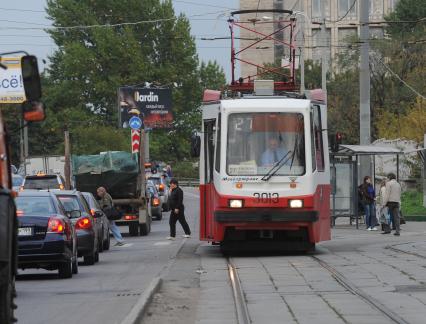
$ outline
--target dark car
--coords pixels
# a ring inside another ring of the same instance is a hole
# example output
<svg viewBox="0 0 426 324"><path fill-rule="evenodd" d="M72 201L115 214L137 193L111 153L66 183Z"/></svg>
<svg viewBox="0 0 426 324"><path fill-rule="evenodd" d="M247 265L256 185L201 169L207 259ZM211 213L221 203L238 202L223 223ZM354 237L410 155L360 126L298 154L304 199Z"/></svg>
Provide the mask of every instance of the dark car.
<svg viewBox="0 0 426 324"><path fill-rule="evenodd" d="M90 209L82 195L79 191L69 191L54 191L55 194L64 207L66 212L70 214L76 211L80 211L80 216L75 218L72 217L71 220L75 225L77 236L78 256L84 258L84 263L88 265L92 265L99 260L99 254L98 233L99 231L96 226L95 217L100 217L96 213L94 218L91 214Z"/></svg>
<svg viewBox="0 0 426 324"><path fill-rule="evenodd" d="M147 183L146 193L148 201L148 211L151 216L152 217L156 217L157 221L162 219L162 211L161 200L158 192L156 187L152 181L148 180Z"/></svg>
<svg viewBox="0 0 426 324"><path fill-rule="evenodd" d="M61 175L53 174L36 174L38 175L26 176L24 180L22 187L23 190L32 189L43 190L54 189L65 190L65 181Z"/></svg>
<svg viewBox="0 0 426 324"><path fill-rule="evenodd" d="M156 186L161 202L162 210L164 211L168 211L169 209L168 204L169 188L167 184L166 179L159 174L153 174L147 178L149 179L147 180L152 181L152 183Z"/></svg>
<svg viewBox="0 0 426 324"><path fill-rule="evenodd" d="M109 250L110 246L109 223L108 219L105 214L101 209L98 202L95 198L92 193L86 192L81 192L88 205L90 209L91 214L95 217L95 222L96 222L99 232L98 231L99 243L99 251L101 252L104 250ZM101 216L97 218L96 216Z"/></svg>
<svg viewBox="0 0 426 324"><path fill-rule="evenodd" d="M70 278L74 274L78 273L77 248L77 239L75 230L71 220L67 217L64 209L53 193L49 192L28 191L21 193L16 199L18 222L18 265L20 269L35 268L42 268L48 270L58 270L60 278Z"/></svg>

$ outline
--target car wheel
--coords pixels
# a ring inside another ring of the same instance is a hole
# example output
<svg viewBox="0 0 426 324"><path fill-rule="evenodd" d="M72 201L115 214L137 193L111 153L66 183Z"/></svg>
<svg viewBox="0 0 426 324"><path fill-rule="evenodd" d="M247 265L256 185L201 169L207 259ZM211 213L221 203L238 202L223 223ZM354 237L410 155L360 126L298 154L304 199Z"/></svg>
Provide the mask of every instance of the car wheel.
<svg viewBox="0 0 426 324"><path fill-rule="evenodd" d="M72 262L71 260L67 260L66 262L59 264L58 270L59 276L59 278L64 279L71 278L72 276Z"/></svg>
<svg viewBox="0 0 426 324"><path fill-rule="evenodd" d="M82 258L84 258L84 264L87 265L94 265L95 263L95 254L94 252L89 255L86 255Z"/></svg>
<svg viewBox="0 0 426 324"><path fill-rule="evenodd" d="M149 233L151 229L151 227L149 223L145 223L143 224L139 224L139 229L141 237L142 236L147 236Z"/></svg>
<svg viewBox="0 0 426 324"><path fill-rule="evenodd" d="M78 259L77 255L75 255L72 263L72 274L78 274Z"/></svg>
<svg viewBox="0 0 426 324"><path fill-rule="evenodd" d="M95 262L99 262L99 251L96 251L95 253L95 257L93 258L95 258Z"/></svg>
<svg viewBox="0 0 426 324"><path fill-rule="evenodd" d="M107 238L103 243L103 249L105 250L109 250L110 248L110 236L108 231Z"/></svg>
<svg viewBox="0 0 426 324"><path fill-rule="evenodd" d="M160 213L160 214L156 216L157 221L158 220L162 220L162 213Z"/></svg>
<svg viewBox="0 0 426 324"><path fill-rule="evenodd" d="M102 238L99 240L98 249L99 252L103 252L104 249L103 244L103 233L104 231L102 227L102 232L100 233L102 233L100 237Z"/></svg>
<svg viewBox="0 0 426 324"><path fill-rule="evenodd" d="M13 280L8 280L8 283L4 284L5 285L0 285L0 323L12 323L17 321L14 317L14 310L16 307L13 300L14 298L14 284Z"/></svg>
<svg viewBox="0 0 426 324"><path fill-rule="evenodd" d="M138 224L136 223L133 223L129 224L129 232L130 236L138 236L139 234Z"/></svg>

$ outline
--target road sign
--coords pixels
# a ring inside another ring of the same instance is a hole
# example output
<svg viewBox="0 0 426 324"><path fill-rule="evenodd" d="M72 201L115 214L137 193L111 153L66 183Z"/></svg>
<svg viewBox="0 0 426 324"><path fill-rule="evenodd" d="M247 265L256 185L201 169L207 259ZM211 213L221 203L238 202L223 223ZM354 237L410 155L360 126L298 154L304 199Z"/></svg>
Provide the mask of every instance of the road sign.
<svg viewBox="0 0 426 324"><path fill-rule="evenodd" d="M133 130L132 128L131 133L132 149L132 153L139 153L140 141L140 130Z"/></svg>
<svg viewBox="0 0 426 324"><path fill-rule="evenodd" d="M13 103L21 103L25 101L25 94L22 76L21 65L21 57L2 57L0 60L1 64L7 67L7 69L0 67L0 104Z"/></svg>
<svg viewBox="0 0 426 324"><path fill-rule="evenodd" d="M142 120L138 116L134 116L130 118L129 123L130 128L132 128L134 130L139 130L142 126Z"/></svg>

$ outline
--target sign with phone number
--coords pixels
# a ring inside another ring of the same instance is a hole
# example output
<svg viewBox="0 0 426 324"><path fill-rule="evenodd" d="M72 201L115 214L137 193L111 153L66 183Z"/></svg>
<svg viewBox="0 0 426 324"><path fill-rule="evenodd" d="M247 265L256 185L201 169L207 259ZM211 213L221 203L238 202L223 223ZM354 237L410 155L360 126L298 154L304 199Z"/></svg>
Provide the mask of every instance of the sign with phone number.
<svg viewBox="0 0 426 324"><path fill-rule="evenodd" d="M0 67L0 104L12 104L21 103L26 100L22 76L21 63L21 57L1 57L1 64L8 68L6 69Z"/></svg>

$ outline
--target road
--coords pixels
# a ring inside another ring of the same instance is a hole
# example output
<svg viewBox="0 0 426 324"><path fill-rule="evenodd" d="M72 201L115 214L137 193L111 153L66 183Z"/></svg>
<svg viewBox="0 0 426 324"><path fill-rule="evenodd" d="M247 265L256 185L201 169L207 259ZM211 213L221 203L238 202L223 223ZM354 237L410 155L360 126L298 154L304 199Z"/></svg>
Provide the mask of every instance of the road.
<svg viewBox="0 0 426 324"><path fill-rule="evenodd" d="M228 260L221 255L218 247L198 241L198 193L196 189L185 189L185 200L187 216L194 236L184 241L181 237L172 242L165 240L168 233L168 216L159 222L154 222L152 232L148 237L126 238L128 245L122 248L113 247L111 251L101 254L101 262L93 266L81 266L79 274L69 280L60 280L46 271L24 271L18 281L18 318L20 323L120 323L153 279L166 265L170 265L169 271L163 273L163 282L140 323L153 324L173 323L177 324L238 323L236 305L228 270L228 261L235 267L241 286L242 303L251 323L423 323L426 316L426 223L409 223L403 226L401 237L356 229L341 222L332 232L333 237L331 241L319 244L316 252L309 255L272 255L234 256ZM178 235L184 234L178 224Z"/></svg>

